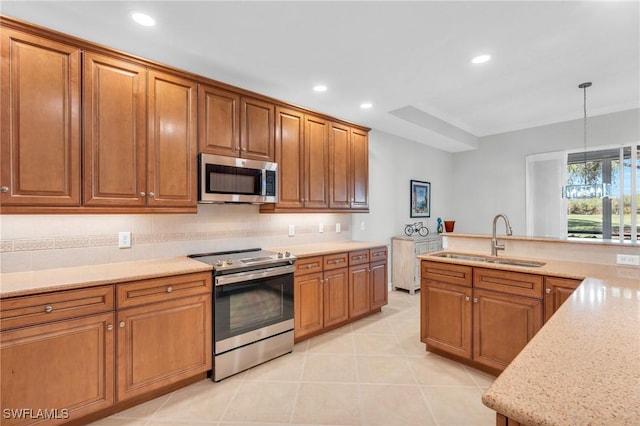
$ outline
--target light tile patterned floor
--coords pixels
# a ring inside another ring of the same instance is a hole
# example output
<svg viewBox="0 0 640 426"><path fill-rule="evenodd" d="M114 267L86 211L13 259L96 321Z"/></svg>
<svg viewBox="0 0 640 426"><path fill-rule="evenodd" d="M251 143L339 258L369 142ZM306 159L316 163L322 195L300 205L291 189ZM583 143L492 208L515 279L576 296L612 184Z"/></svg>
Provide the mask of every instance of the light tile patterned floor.
<svg viewBox="0 0 640 426"><path fill-rule="evenodd" d="M93 424L113 426L198 425L390 425L452 425L459 426L482 425L495 426L495 414L481 403L481 395L495 377L427 352L419 337L419 294L412 296L402 291L390 291L388 305L379 313L334 331L297 344L291 353L217 383L205 380L104 419Z"/></svg>

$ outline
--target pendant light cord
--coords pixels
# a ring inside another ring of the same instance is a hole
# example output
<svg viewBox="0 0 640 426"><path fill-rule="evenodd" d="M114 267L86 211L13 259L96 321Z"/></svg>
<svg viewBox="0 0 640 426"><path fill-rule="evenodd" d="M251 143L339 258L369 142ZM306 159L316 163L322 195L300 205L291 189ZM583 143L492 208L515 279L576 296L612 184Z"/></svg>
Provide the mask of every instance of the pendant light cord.
<svg viewBox="0 0 640 426"><path fill-rule="evenodd" d="M584 185L587 185L587 102L586 89L593 84L590 82L586 82L585 83L581 83L578 87L583 89L583 102L584 120L583 124L584 154L584 167L583 171L584 175Z"/></svg>

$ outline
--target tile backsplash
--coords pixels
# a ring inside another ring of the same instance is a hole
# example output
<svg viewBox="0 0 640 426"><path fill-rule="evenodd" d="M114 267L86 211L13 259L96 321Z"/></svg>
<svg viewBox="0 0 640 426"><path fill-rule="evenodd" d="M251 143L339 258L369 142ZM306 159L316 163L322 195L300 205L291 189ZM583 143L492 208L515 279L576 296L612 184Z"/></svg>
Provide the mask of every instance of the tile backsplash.
<svg viewBox="0 0 640 426"><path fill-rule="evenodd" d="M0 215L0 272L6 273L177 256L201 252L220 251L256 247L266 248L320 242L351 240L351 214L259 214L257 205L199 205L197 215L160 214L138 215ZM132 247L124 249L118 248L118 234L121 230L131 232ZM289 225L295 225L295 236L288 236ZM336 223L340 223L341 233L336 232ZM320 224L324 225L324 232L319 232Z"/></svg>

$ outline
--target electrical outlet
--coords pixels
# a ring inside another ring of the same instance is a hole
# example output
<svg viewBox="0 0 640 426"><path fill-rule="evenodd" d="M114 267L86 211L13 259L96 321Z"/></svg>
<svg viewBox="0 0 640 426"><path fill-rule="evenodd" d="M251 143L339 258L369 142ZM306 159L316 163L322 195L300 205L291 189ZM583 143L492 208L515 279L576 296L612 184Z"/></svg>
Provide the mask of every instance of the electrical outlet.
<svg viewBox="0 0 640 426"><path fill-rule="evenodd" d="M365 231L365 221L361 221L360 225L360 229L361 231Z"/></svg>
<svg viewBox="0 0 640 426"><path fill-rule="evenodd" d="M288 236L291 237L295 236L295 225L291 224L288 227Z"/></svg>
<svg viewBox="0 0 640 426"><path fill-rule="evenodd" d="M320 223L318 228L318 232L321 233L325 232L324 231L324 224L322 223Z"/></svg>
<svg viewBox="0 0 640 426"><path fill-rule="evenodd" d="M125 231L127 232L119 232L119 236L118 247L121 248L130 248L131 246L131 232Z"/></svg>
<svg viewBox="0 0 640 426"><path fill-rule="evenodd" d="M335 228L336 233L340 233L341 231L341 223L336 223Z"/></svg>
<svg viewBox="0 0 640 426"><path fill-rule="evenodd" d="M640 256L636 255L617 254L617 264L621 265L625 265L640 266Z"/></svg>

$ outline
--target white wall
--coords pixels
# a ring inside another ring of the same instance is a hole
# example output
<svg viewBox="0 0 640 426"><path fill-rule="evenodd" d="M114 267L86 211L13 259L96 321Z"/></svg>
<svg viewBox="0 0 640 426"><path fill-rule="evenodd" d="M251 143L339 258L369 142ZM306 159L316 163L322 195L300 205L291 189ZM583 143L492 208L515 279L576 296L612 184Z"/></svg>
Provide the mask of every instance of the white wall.
<svg viewBox="0 0 640 426"><path fill-rule="evenodd" d="M352 236L354 240L390 243L390 238L396 235L402 235L405 224L421 221L427 226L432 234L436 234L436 217L444 218L452 215L452 154L373 129L369 136L369 193L370 214L352 214ZM410 218L410 179L431 182L431 218ZM362 221L365 225L365 231L361 230Z"/></svg>
<svg viewBox="0 0 640 426"><path fill-rule="evenodd" d="M505 213L509 218L515 235L525 235L525 157L529 154L575 149L583 149L583 119L494 135L481 138L478 150L457 153L453 155L453 187L452 205L449 211L454 212L456 223L455 231L461 233L491 234L492 219L498 213ZM588 118L588 147L635 143L640 142L640 108L617 113L607 114ZM501 234L505 229L499 228Z"/></svg>

